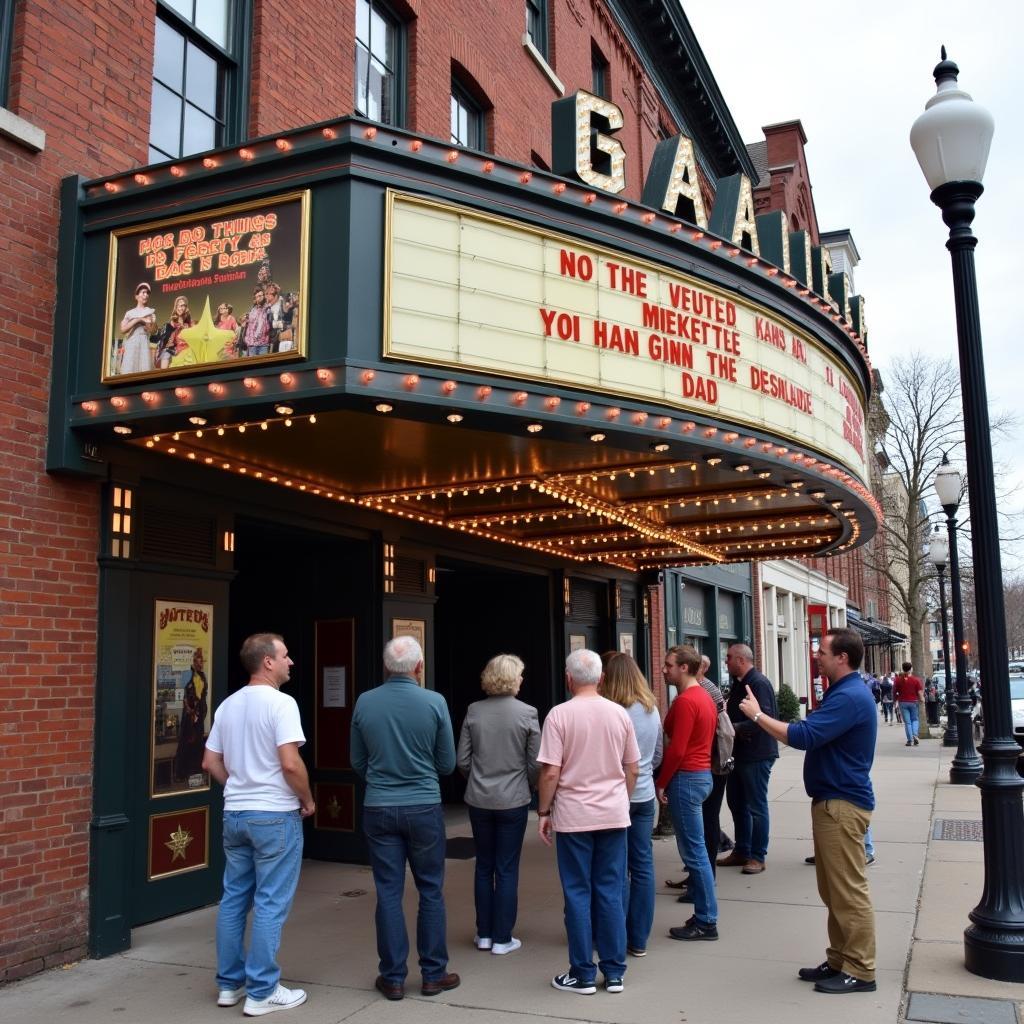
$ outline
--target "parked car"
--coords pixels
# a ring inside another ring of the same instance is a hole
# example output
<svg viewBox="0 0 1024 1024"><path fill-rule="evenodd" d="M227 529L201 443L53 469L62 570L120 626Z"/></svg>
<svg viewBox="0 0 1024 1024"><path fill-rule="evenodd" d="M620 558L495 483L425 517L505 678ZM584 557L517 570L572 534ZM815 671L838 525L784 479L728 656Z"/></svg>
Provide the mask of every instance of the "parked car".
<svg viewBox="0 0 1024 1024"><path fill-rule="evenodd" d="M1024 662L1017 662L1010 665L1009 685L1010 691L1013 734L1019 745L1024 749ZM979 701L973 713L975 739L980 740L983 732L983 715L982 711L983 701Z"/></svg>

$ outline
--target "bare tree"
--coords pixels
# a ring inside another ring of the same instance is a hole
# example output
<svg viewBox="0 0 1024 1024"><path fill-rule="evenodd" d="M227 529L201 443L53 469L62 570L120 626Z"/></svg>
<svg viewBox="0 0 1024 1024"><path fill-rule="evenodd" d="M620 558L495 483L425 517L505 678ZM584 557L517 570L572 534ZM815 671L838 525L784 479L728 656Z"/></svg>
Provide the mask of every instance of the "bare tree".
<svg viewBox="0 0 1024 1024"><path fill-rule="evenodd" d="M1019 659L1024 656L1024 575L1019 575L1004 580L1004 599L1006 614L1008 653L1012 659Z"/></svg>

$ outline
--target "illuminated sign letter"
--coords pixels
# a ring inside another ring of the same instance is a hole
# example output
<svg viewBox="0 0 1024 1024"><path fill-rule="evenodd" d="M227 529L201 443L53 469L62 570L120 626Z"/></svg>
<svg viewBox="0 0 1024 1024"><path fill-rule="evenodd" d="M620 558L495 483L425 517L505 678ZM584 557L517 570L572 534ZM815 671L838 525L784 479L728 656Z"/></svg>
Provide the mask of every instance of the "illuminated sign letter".
<svg viewBox="0 0 1024 1024"><path fill-rule="evenodd" d="M762 258L780 268L786 273L790 273L790 240L787 214L783 211L773 211L756 216L757 229Z"/></svg>
<svg viewBox="0 0 1024 1024"><path fill-rule="evenodd" d="M833 301L828 290L828 280L832 273L832 261L830 251L823 246L813 246L811 254L812 270L812 290L821 297L830 303Z"/></svg>
<svg viewBox="0 0 1024 1024"><path fill-rule="evenodd" d="M854 330L860 337L866 347L868 332L866 323L865 308L865 298L860 295L855 295L850 298L851 322Z"/></svg>
<svg viewBox="0 0 1024 1024"><path fill-rule="evenodd" d="M708 222L700 186L692 141L683 134L660 141L656 147L643 191L642 202L648 206L661 208L670 214L706 230Z"/></svg>
<svg viewBox="0 0 1024 1024"><path fill-rule="evenodd" d="M620 108L614 104L584 91L578 91L571 96L553 103L552 112L552 169L557 174L574 177L587 185L612 193L620 193L625 187L624 163L625 155L622 144L603 132L615 132L623 126L623 116Z"/></svg>
<svg viewBox="0 0 1024 1024"><path fill-rule="evenodd" d="M791 265L790 274L807 288L811 288L813 284L810 237L806 231L796 231L789 234L790 261Z"/></svg>
<svg viewBox="0 0 1024 1024"><path fill-rule="evenodd" d="M828 282L830 297L837 305L840 313L849 324L852 320L849 298L851 289L849 276L845 272L829 274Z"/></svg>
<svg viewBox="0 0 1024 1024"><path fill-rule="evenodd" d="M718 180L715 200L708 230L721 237L730 240L734 244L759 256L760 250L750 180L745 174L739 173Z"/></svg>

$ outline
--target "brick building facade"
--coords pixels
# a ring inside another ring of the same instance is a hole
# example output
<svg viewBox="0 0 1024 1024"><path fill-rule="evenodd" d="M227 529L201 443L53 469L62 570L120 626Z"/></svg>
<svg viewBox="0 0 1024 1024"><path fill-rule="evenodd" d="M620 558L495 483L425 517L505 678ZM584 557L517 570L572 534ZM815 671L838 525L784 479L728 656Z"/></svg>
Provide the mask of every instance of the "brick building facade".
<svg viewBox="0 0 1024 1024"><path fill-rule="evenodd" d="M98 836L141 827L128 810L109 811L96 797L99 754L130 780L139 769L122 732L110 732L110 677L150 685L148 663L131 646L149 625L105 618L101 611L114 605L108 571L109 489L122 471L135 480L162 473L133 451L115 471L117 450L83 441L75 470L48 474L48 433L70 395L49 392L56 365L86 358L65 348L78 331L75 273L63 273L80 243L75 223L60 221L62 189L88 205L120 191L112 177L202 153L356 113L386 121L359 107L352 55L373 51L359 35L361 24L392 26L395 67L382 76L397 92L389 117L398 129L449 142L454 94L468 96L488 153L544 174L552 166L551 103L578 90L597 90L624 111L625 189L619 198L636 203L657 142L683 131L695 144L702 193L710 204L717 178L754 171L683 14L673 4L558 0L495 4L479 0L300 0L197 0L107 0L87 5L38 0L0 2L1 156L4 185L0 227L5 272L0 282L0 375L3 381L0 522L0 631L9 666L0 685L0 732L6 773L0 785L0 982L95 951L104 910L95 899L95 877L131 873L139 866L99 856ZM838 351L858 381L861 370L853 333L786 295L778 303ZM196 200L170 183L155 194L148 216L171 216ZM181 40L183 82L172 88L164 78L170 46L156 39ZM217 83L206 101L183 69L205 65ZM838 516L829 544L852 544L848 524ZM207 205L238 186L224 177L202 199ZM262 189L288 187L288 166L276 178L267 170ZM848 502L867 523L869 509L850 483ZM165 485L204 487L199 478L166 476ZM165 144L163 110L179 110ZM149 730L153 713L147 704L134 727ZM293 519L310 515L295 495ZM220 676L227 678L227 646L223 640ZM643 629L659 630L657 608ZM611 620L598 601L595 622ZM602 220L602 242L616 231ZM87 179L107 181L87 191ZM382 638L371 632L367 649Z"/></svg>

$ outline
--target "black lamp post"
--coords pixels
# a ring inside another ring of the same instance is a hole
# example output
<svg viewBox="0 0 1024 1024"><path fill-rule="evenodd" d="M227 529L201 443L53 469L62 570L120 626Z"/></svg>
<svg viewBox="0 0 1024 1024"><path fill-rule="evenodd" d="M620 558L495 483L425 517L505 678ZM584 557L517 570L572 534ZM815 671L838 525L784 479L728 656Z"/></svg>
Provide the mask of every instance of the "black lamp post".
<svg viewBox="0 0 1024 1024"><path fill-rule="evenodd" d="M947 691L947 736L952 736L952 742L943 745L957 745L957 751L950 768L950 782L956 784L974 783L982 773L982 762L974 746L972 711L967 676L966 653L964 645L963 613L955 517L963 491L963 480L961 475L950 463L945 453L934 482L935 490L946 516L949 542L951 594L953 610L953 634L956 664L956 687L952 702Z"/></svg>
<svg viewBox="0 0 1024 1024"><path fill-rule="evenodd" d="M994 980L1024 982L1024 804L1021 799L1024 782L1015 768L1020 750L1013 735L996 500L974 257L977 240L971 229L994 128L992 117L957 86L958 67L947 58L943 47L941 63L934 69L937 91L911 129L910 141L950 233L947 246L951 254L963 404L977 607L979 662L984 683L985 733L980 749L985 769L977 783L981 792L985 878L981 900L969 915L971 923L965 930L965 967L971 972Z"/></svg>
<svg viewBox="0 0 1024 1024"><path fill-rule="evenodd" d="M937 526L936 531L929 539L928 559L935 567L939 582L943 651L943 660L945 671L945 698L947 706L947 728L943 738L943 746L954 745L947 741L949 730L949 707L952 703L953 688L951 675L948 619L946 605L944 573L949 559L949 547L946 539L942 537Z"/></svg>

